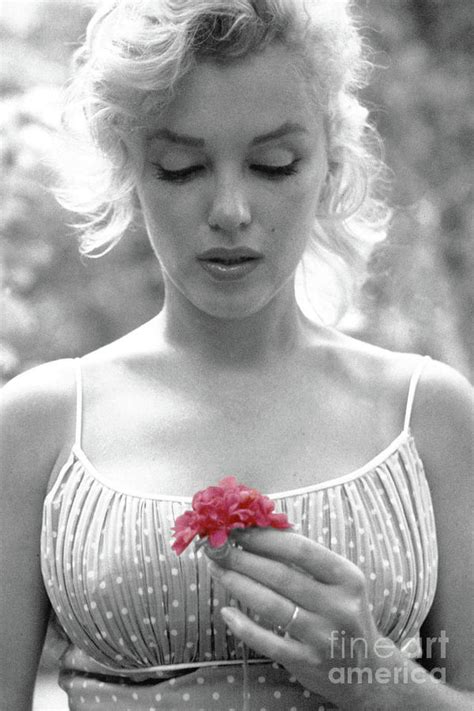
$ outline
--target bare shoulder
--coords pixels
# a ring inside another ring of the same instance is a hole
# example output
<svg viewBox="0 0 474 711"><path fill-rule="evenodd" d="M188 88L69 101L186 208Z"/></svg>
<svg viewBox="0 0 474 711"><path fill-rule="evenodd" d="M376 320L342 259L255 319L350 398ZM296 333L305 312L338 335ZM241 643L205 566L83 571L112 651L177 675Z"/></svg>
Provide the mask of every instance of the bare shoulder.
<svg viewBox="0 0 474 711"><path fill-rule="evenodd" d="M454 369L443 363L434 360L427 363L420 378L414 403L411 428L415 436L420 453L427 468L434 473L440 470L446 470L446 463L461 460L472 465L474 412L474 390L466 378ZM465 466L463 471L467 474Z"/></svg>
<svg viewBox="0 0 474 711"><path fill-rule="evenodd" d="M19 479L23 476L29 478L24 484L33 485L35 481L42 489L47 483L47 479L65 441L74 429L75 413L75 378L72 360L60 360L41 365L21 374L5 385L0 392L1 446L1 455L3 477Z"/></svg>
<svg viewBox="0 0 474 711"><path fill-rule="evenodd" d="M421 371L415 392L410 422L410 428L415 437L418 448L427 462L435 458L443 446L445 450L462 444L465 452L472 440L473 390L466 378L450 366L432 359L424 359L420 354L391 351L342 334L336 334L328 341L328 360L336 366L336 377L344 380L346 388L353 390L355 398L363 398L365 403L372 402L381 418L386 417L400 427L404 421L410 383L420 366Z"/></svg>

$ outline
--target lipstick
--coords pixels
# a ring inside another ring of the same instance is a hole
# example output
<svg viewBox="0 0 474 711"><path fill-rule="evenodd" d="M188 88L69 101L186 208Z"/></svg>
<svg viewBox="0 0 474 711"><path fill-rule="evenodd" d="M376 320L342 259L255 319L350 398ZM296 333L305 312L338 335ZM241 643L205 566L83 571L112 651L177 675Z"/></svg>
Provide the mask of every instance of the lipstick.
<svg viewBox="0 0 474 711"><path fill-rule="evenodd" d="M216 279L221 281L242 279L253 271L263 260L263 255L260 253L247 247L225 248L220 247L207 250L198 256L198 260L203 269Z"/></svg>

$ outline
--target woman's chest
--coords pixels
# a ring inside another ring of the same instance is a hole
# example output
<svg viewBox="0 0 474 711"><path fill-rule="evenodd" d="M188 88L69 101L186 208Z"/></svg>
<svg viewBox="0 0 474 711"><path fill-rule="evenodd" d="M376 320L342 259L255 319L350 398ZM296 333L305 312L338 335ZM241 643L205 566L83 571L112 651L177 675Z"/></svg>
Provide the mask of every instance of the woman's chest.
<svg viewBox="0 0 474 711"><path fill-rule="evenodd" d="M288 389L253 392L247 388L224 398L216 383L216 392L203 397L180 396L179 391L159 398L148 397L130 398L126 407L115 407L103 400L98 408L89 410L85 419L82 446L94 466L111 485L123 489L132 481L137 493L191 496L196 490L215 483L224 476L233 475L245 483L267 492L289 490L321 483L350 472L365 464L383 449L398 433L395 423L392 428L382 426L383 419L369 403L358 411L351 398L337 392L323 398L311 389Z"/></svg>

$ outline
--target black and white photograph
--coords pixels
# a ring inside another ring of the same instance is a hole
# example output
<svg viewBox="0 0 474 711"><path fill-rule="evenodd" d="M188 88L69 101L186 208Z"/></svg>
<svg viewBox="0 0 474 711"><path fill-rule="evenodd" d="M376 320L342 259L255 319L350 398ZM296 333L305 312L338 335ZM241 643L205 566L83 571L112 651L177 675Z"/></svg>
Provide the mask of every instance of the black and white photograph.
<svg viewBox="0 0 474 711"><path fill-rule="evenodd" d="M474 707L473 610L474 300L474 6L471 0L0 0L0 266L0 711L469 711Z"/></svg>

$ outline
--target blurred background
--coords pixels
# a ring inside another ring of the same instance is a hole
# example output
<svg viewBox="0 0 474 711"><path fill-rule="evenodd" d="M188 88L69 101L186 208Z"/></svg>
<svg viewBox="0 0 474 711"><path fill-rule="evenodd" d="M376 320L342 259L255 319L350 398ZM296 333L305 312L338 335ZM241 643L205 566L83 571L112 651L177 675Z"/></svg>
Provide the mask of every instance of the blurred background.
<svg viewBox="0 0 474 711"><path fill-rule="evenodd" d="M471 319L474 312L473 199L474 151L474 66L472 50L474 11L472 0L357 0L362 23L376 65L371 86L363 93L385 143L386 160L393 173L392 203L396 212L389 239L375 250L359 306L342 325L348 331L366 340L394 349L427 353L448 363L470 377L474 360L474 342ZM0 298L0 383L26 369L49 359L80 355L114 339L155 315L161 304L162 288L159 270L143 232L131 232L113 252L98 260L79 258L72 222L75 217L59 207L49 189L56 179L49 161L59 122L62 88L68 79L71 53L78 46L96 2L83 0L0 0L0 38L2 49L0 65L0 235L2 279ZM47 685L39 689L35 711L55 711L64 708L64 696L51 696ZM48 672L57 651L53 640L47 647L43 669Z"/></svg>

